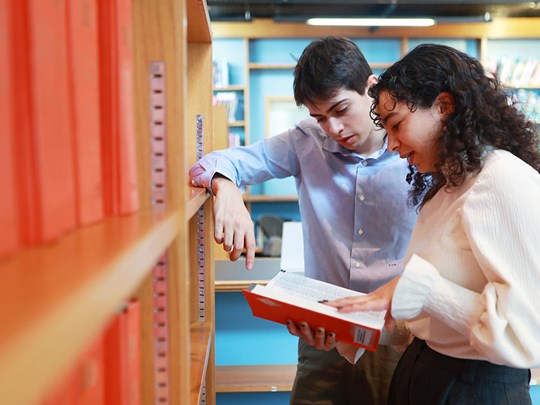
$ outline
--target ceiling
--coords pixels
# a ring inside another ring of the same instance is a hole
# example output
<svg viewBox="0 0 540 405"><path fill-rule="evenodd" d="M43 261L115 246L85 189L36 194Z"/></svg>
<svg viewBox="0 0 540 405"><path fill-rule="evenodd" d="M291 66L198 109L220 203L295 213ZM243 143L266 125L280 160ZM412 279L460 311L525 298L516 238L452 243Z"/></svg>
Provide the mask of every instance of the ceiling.
<svg viewBox="0 0 540 405"><path fill-rule="evenodd" d="M249 21L260 18L271 18L277 21L303 21L311 17L431 17L437 19L441 22L446 21L464 22L503 17L540 17L540 1L498 0L485 1L471 0L452 1L448 0L313 0L277 0L273 1L251 0L207 0L210 17L211 21Z"/></svg>

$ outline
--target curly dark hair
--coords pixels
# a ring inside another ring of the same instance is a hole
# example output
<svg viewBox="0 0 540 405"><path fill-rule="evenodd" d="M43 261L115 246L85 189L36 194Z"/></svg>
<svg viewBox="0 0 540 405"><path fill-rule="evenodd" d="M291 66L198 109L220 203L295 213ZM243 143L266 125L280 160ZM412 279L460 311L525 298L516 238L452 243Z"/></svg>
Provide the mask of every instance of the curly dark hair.
<svg viewBox="0 0 540 405"><path fill-rule="evenodd" d="M374 73L359 48L352 40L343 37L327 36L310 43L303 51L295 66L293 87L295 100L298 106L304 105L308 102L313 104L316 99L328 100L342 89L353 90L363 95L368 78Z"/></svg>
<svg viewBox="0 0 540 405"><path fill-rule="evenodd" d="M440 135L440 147L437 164L433 173L419 173L413 167L408 177L413 183L411 198L413 204L423 206L442 187L449 189L456 187L463 183L468 174L476 174L481 171L488 151L493 148L507 150L540 172L540 153L538 149L538 131L535 123L527 119L513 100L509 91L503 88L496 77L487 73L479 61L451 47L435 44L424 44L418 46L380 75L378 83L367 92L374 99L370 114L378 126L381 126L380 117L375 111L381 91L386 91L396 101L404 101L410 110L429 108L441 92L448 92L454 99L454 111L448 118Z"/></svg>

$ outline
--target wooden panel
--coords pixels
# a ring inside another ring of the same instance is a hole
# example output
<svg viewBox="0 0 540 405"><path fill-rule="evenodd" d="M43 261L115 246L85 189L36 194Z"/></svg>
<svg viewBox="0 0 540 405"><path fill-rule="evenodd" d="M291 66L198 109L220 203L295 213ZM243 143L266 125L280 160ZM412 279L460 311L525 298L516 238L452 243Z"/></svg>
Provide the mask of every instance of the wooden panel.
<svg viewBox="0 0 540 405"><path fill-rule="evenodd" d="M298 197L293 195L289 196L283 196L261 195L244 195L244 201L249 202L296 202L298 201Z"/></svg>
<svg viewBox="0 0 540 405"><path fill-rule="evenodd" d="M296 38L319 37L327 35L337 35L351 37L377 38L392 37L400 38L405 35L409 37L458 38L475 38L479 39L483 37L496 38L536 38L540 36L540 18L508 18L506 19L495 19L490 23L443 23L430 27L381 27L375 31L368 27L334 27L312 26L302 23L275 23L270 19L257 19L251 22L212 22L212 28L215 38L233 38L237 37L258 38Z"/></svg>
<svg viewBox="0 0 540 405"><path fill-rule="evenodd" d="M229 147L229 126L227 120L227 109L226 105L220 104L214 105L213 116L213 126L214 130L213 139L213 150L220 150L225 149Z"/></svg>
<svg viewBox="0 0 540 405"><path fill-rule="evenodd" d="M191 326L190 331L192 345L191 352L191 404L198 405L202 396L202 389L205 385L205 380L210 352L212 343L212 332L213 324L210 322L197 322Z"/></svg>
<svg viewBox="0 0 540 405"><path fill-rule="evenodd" d="M186 215L185 217L187 221L193 217L209 196L209 194L205 188L195 187L189 186L189 198L186 207Z"/></svg>
<svg viewBox="0 0 540 405"><path fill-rule="evenodd" d="M146 212L130 216L109 218L95 225L80 229L64 237L54 244L24 250L0 264L0 294L2 298L0 309L0 381L0 397L5 404L25 404L35 402L68 368L91 340L102 329L109 317L120 304L140 283L159 256L175 236L178 217L175 212L160 216Z"/></svg>
<svg viewBox="0 0 540 405"><path fill-rule="evenodd" d="M168 0L164 1L144 0L134 0L133 4L134 82L136 131L138 150L138 172L140 179L141 206L151 208L149 132L150 125L149 70L150 63L154 61L163 61L165 66L165 105L167 160L167 206L178 207L177 237L169 248L168 263L168 288L169 358L174 360L169 363L169 404L174 405L189 403L190 384L189 361L189 336L185 331L189 329L189 284L188 249L187 242L189 238L185 216L185 206L187 191L187 181L185 174L186 145L183 140L186 133L185 119L187 86L186 81L187 61L186 40L186 5L184 1ZM152 333L143 335L142 348L143 355L142 364L142 403L146 404L155 403L153 357L154 350ZM140 292L142 298L143 326L144 330L153 330L152 311L152 286L150 282L146 282Z"/></svg>
<svg viewBox="0 0 540 405"><path fill-rule="evenodd" d="M212 36L210 28L210 20L205 1L201 0L187 0L188 31L187 36L188 42L197 43L211 43L212 39Z"/></svg>
<svg viewBox="0 0 540 405"><path fill-rule="evenodd" d="M288 364L284 365L261 365L239 366L216 366L216 392L222 393L231 392L268 392L291 391L296 372L296 364Z"/></svg>
<svg viewBox="0 0 540 405"><path fill-rule="evenodd" d="M215 281L215 288L216 292L239 292L253 284L257 284L266 285L269 280L224 280L222 281Z"/></svg>

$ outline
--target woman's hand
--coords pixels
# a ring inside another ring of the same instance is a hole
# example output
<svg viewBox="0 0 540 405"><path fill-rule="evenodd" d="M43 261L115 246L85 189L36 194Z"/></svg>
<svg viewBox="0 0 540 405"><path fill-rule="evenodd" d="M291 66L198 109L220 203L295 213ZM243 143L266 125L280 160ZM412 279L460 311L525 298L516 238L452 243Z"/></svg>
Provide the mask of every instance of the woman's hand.
<svg viewBox="0 0 540 405"><path fill-rule="evenodd" d="M328 305L337 308L339 312L347 313L351 312L368 311L386 311L385 326L388 331L392 332L395 322L391 315L392 297L400 277L399 275L386 284L380 287L371 293L359 296L348 297L325 303Z"/></svg>

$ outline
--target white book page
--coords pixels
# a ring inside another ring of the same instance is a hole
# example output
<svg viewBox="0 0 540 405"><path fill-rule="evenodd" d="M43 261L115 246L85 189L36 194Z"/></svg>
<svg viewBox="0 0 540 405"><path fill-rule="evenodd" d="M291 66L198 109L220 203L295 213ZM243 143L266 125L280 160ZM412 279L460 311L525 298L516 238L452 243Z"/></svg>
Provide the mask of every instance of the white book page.
<svg viewBox="0 0 540 405"><path fill-rule="evenodd" d="M267 285L266 287L258 285L253 291L269 297L308 308L339 318L377 328L383 328L385 311L377 311L346 313L339 313L337 309L318 302L324 300L331 301L340 298L363 294L358 292L309 278L299 274L280 271Z"/></svg>

